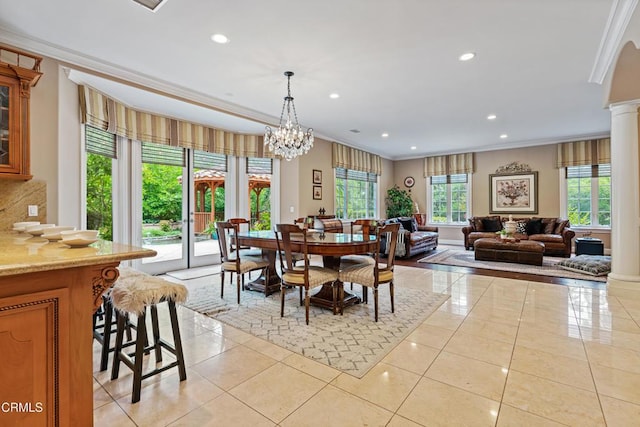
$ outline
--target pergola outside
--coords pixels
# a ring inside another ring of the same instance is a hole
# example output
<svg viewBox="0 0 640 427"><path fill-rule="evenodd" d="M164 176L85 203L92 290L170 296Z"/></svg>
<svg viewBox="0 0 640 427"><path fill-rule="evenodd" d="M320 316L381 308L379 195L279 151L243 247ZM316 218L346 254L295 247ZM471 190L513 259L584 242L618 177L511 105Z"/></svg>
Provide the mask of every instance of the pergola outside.
<svg viewBox="0 0 640 427"><path fill-rule="evenodd" d="M220 212L215 212L215 190L219 187L224 188L226 175L226 172L211 170L201 170L194 173L194 177L195 227L195 232L199 233L206 229L208 224L212 222L224 220L224 211ZM249 182L249 198L250 200L252 190L256 195L256 203L255 212L252 208L250 221L252 225L260 218L260 194L266 188L270 188L271 180L271 176L267 174L248 174ZM209 210L207 212L207 197L210 197Z"/></svg>

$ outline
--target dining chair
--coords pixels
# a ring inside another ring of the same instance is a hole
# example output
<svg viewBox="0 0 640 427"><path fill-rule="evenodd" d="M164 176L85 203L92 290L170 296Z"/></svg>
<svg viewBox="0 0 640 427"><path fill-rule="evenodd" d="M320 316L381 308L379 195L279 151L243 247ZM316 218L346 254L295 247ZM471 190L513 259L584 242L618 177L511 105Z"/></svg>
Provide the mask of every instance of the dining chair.
<svg viewBox="0 0 640 427"><path fill-rule="evenodd" d="M231 249L234 242L235 236L238 232L238 224L233 224L230 222L217 222L216 226L218 234L218 240L222 262L221 273L221 299L224 295L224 280L225 272L236 273L237 295L238 304L240 303L241 283L244 290L244 274L252 271L263 270L268 284L269 280L269 264L268 260L263 259L262 256L246 254L241 251ZM231 283L234 280L232 276Z"/></svg>
<svg viewBox="0 0 640 427"><path fill-rule="evenodd" d="M244 218L230 218L225 221L238 226L238 231L242 230L241 229L241 226L246 225L246 231L250 231L251 228L249 219ZM242 250L243 249L252 249L248 246L240 246L238 249ZM236 250L235 245L232 241L231 249Z"/></svg>
<svg viewBox="0 0 640 427"><path fill-rule="evenodd" d="M307 229L300 229L297 225L291 224L277 224L275 233L282 275L281 278L281 317L284 317L284 307L286 288L292 286L299 287L300 291L300 305L303 305L303 288L304 290L305 318L307 326L309 323L309 306L310 300L309 293L309 289L317 287L329 282L334 282L338 277L338 272L332 269L316 266L310 266L309 262L307 240ZM292 234L302 235L302 251L304 266L298 266L294 265L294 253L292 249ZM336 298L335 289L334 289L334 306ZM343 298L343 294L339 297Z"/></svg>
<svg viewBox="0 0 640 427"><path fill-rule="evenodd" d="M363 238L376 234L377 221L373 219L355 219L350 225L350 232L352 239L354 235L362 234ZM362 255L349 255L341 257L340 270L359 264L368 265L374 263L373 253L369 253ZM351 285L351 289L353 289L353 285Z"/></svg>
<svg viewBox="0 0 640 427"><path fill-rule="evenodd" d="M358 264L347 267L339 272L339 281L345 282L360 283L363 287L363 302L367 302L368 298L368 287L373 288L375 317L375 321L378 321L379 304L378 303L378 288L380 284L388 283L389 287L391 303L391 312L394 313L394 293L393 274L397 237L400 225L400 223L388 224L378 228L376 232L376 246L377 250L374 254L374 260L373 264L359 265ZM380 262L380 244L382 235L386 237L389 255L386 259L386 263Z"/></svg>

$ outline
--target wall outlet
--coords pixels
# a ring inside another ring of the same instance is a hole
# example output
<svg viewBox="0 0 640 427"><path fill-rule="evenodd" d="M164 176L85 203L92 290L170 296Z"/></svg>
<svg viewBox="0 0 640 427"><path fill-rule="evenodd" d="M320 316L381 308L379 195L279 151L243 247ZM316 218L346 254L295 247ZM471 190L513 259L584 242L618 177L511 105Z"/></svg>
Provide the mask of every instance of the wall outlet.
<svg viewBox="0 0 640 427"><path fill-rule="evenodd" d="M28 205L28 216L38 216L38 206L36 205Z"/></svg>
<svg viewBox="0 0 640 427"><path fill-rule="evenodd" d="M294 206L290 206L290 213L294 213Z"/></svg>

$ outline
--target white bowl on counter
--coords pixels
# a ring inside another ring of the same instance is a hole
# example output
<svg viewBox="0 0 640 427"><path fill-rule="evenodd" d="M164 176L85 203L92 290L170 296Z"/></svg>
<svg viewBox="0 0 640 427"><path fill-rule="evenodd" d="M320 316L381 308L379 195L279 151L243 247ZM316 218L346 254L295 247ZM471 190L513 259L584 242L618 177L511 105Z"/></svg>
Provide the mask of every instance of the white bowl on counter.
<svg viewBox="0 0 640 427"><path fill-rule="evenodd" d="M53 227L47 228L41 237L42 237L51 241L57 241L62 239L61 232L66 231L71 231L75 230L75 226L57 226Z"/></svg>
<svg viewBox="0 0 640 427"><path fill-rule="evenodd" d="M38 221L28 221L26 222L17 222L13 224L13 229L14 231L23 232L25 231L27 227L38 225L41 223Z"/></svg>
<svg viewBox="0 0 640 427"><path fill-rule="evenodd" d="M64 240L79 239L91 240L92 239L97 239L99 231L97 230L69 230L65 231L60 231L62 238L64 244Z"/></svg>
<svg viewBox="0 0 640 427"><path fill-rule="evenodd" d="M24 232L33 236L40 236L44 234L47 231L45 230L50 228L55 227L55 224L39 224L37 225L27 226Z"/></svg>

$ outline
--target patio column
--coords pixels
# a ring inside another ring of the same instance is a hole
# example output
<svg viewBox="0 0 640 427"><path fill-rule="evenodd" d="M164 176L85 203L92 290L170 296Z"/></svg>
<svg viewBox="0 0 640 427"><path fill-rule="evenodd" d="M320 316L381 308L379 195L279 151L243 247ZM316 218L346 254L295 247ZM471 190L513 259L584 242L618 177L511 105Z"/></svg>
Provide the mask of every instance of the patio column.
<svg viewBox="0 0 640 427"><path fill-rule="evenodd" d="M611 242L612 268L608 278L608 287L609 295L620 296L636 299L640 299L640 179L639 134L639 117L638 110L640 101L611 105L611 211L612 219Z"/></svg>

